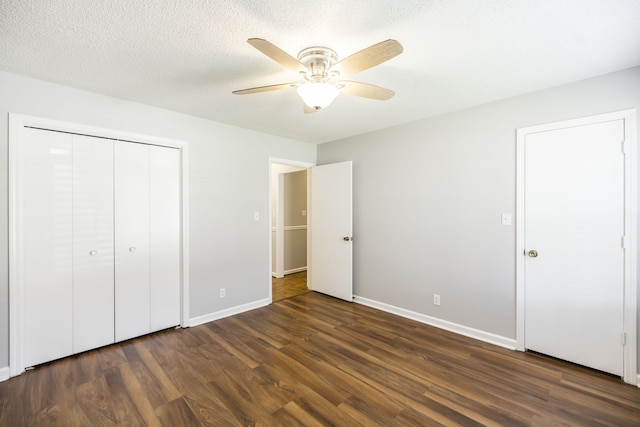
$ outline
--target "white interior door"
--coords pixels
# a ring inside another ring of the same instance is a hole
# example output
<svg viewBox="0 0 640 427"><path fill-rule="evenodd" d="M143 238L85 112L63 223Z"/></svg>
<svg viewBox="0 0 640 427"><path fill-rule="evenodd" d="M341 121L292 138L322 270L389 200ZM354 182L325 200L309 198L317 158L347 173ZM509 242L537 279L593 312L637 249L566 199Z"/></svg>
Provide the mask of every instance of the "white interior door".
<svg viewBox="0 0 640 427"><path fill-rule="evenodd" d="M73 354L72 259L72 136L67 134L24 128L22 141L14 146L17 152L15 202L16 250L15 257L17 261L16 278L23 296L22 316L24 337L23 368Z"/></svg>
<svg viewBox="0 0 640 427"><path fill-rule="evenodd" d="M149 231L149 145L115 141L114 145L115 241L115 340L121 341L150 332Z"/></svg>
<svg viewBox="0 0 640 427"><path fill-rule="evenodd" d="M318 166L311 168L310 254L310 260L309 289L349 301L353 300L352 264L352 161Z"/></svg>
<svg viewBox="0 0 640 427"><path fill-rule="evenodd" d="M623 369L624 250L622 243L625 232L625 173L622 146L625 137L623 119L528 134L525 141L524 230L525 348L621 376Z"/></svg>
<svg viewBox="0 0 640 427"><path fill-rule="evenodd" d="M113 203L113 141L105 139L73 135L73 334L73 352L77 353L109 344L114 342L114 226Z"/></svg>

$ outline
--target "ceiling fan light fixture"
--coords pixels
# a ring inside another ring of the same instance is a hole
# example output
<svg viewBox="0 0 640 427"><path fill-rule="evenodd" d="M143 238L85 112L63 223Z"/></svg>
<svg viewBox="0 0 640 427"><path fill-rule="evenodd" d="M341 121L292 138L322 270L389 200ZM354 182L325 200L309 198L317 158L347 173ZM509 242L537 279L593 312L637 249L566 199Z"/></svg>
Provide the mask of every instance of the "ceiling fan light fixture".
<svg viewBox="0 0 640 427"><path fill-rule="evenodd" d="M327 83L315 82L311 82L299 86L297 92L302 98L305 104L309 107L318 110L325 108L331 104L334 99L339 95L339 90L334 85Z"/></svg>

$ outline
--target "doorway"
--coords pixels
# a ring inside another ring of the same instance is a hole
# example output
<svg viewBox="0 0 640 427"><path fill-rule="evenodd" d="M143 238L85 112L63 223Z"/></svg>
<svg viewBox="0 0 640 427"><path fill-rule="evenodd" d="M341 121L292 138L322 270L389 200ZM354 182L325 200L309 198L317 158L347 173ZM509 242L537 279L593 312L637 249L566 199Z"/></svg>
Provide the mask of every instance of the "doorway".
<svg viewBox="0 0 640 427"><path fill-rule="evenodd" d="M628 383L636 383L636 328L635 237L636 230L635 203L635 110L614 113L526 128L518 130L518 147L517 311L517 344L519 350L532 350L620 376Z"/></svg>
<svg viewBox="0 0 640 427"><path fill-rule="evenodd" d="M272 160L270 165L271 247L271 298L273 302L299 295L308 292L307 281L308 258L307 254L308 244L308 187L307 172L309 165L283 160Z"/></svg>
<svg viewBox="0 0 640 427"><path fill-rule="evenodd" d="M353 301L353 239L352 208L352 161L347 161L317 166L311 164L270 159L270 207L272 228L270 234L270 255L271 277L282 278L288 273L308 272L306 279L308 289L348 301ZM284 184L286 175L298 172L306 176L306 211L304 202L296 204L292 209L294 216L308 217L309 221L308 225L291 225L292 230L303 226L305 230L303 235L306 240L306 266L292 269L285 267L286 254L285 233L285 214L284 199L273 192L286 193ZM281 173L277 165L282 165L287 168L295 167L299 169ZM270 298L273 302L273 284L271 278L269 289Z"/></svg>

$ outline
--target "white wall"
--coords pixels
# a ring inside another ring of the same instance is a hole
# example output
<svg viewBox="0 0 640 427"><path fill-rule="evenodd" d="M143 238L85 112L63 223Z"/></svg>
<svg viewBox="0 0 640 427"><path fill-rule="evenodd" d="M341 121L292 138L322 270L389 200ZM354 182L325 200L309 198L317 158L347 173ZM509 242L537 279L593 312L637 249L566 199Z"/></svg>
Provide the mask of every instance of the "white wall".
<svg viewBox="0 0 640 427"><path fill-rule="evenodd" d="M305 162L315 162L316 146L230 126L199 118L44 82L0 71L0 192L0 318L0 370L8 366L8 324L7 161L8 112L22 114L187 141L189 145L189 164L190 290L190 319L268 298L270 281L269 250L269 157L282 158ZM218 297L220 287L225 287L227 297L223 300ZM254 221L254 211L260 212L260 221Z"/></svg>
<svg viewBox="0 0 640 427"><path fill-rule="evenodd" d="M318 164L354 160L354 293L359 296L510 339L515 339L515 226L501 226L501 212L515 213L516 177L516 128L632 108L640 109L640 66L631 69L395 127L320 145L318 149ZM441 294L441 307L433 306L433 293Z"/></svg>
<svg viewBox="0 0 640 427"><path fill-rule="evenodd" d="M515 228L500 226L501 212L515 212L515 128L630 108L640 109L640 66L636 68L339 141L318 146L319 164L345 160L354 160L354 288L357 295L508 338L515 338ZM269 157L314 163L317 147L173 112L0 72L0 191L0 324L0 370L8 365L7 203L7 114L11 112L188 141L190 153L190 244L191 318L202 316L267 298L270 280L268 260L269 204ZM430 303L433 292L442 295L442 306L436 307ZM218 299L218 287L227 287L227 299ZM260 222L253 222L253 211L261 212Z"/></svg>

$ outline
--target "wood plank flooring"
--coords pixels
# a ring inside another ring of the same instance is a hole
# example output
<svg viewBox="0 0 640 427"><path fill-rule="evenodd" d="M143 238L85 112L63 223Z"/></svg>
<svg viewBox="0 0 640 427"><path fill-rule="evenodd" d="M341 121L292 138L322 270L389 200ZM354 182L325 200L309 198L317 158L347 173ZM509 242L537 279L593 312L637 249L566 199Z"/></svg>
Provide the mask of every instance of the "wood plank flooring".
<svg viewBox="0 0 640 427"><path fill-rule="evenodd" d="M507 350L359 305L310 292L255 310L188 329L164 331L43 365L0 384L0 426L303 426L561 426L640 426L640 389L623 383L620 379L535 354Z"/></svg>
<svg viewBox="0 0 640 427"><path fill-rule="evenodd" d="M272 278L272 301L274 302L278 301L305 293L309 291L307 287L307 271L304 271L287 275L282 278Z"/></svg>

